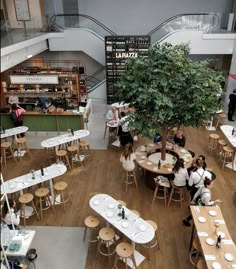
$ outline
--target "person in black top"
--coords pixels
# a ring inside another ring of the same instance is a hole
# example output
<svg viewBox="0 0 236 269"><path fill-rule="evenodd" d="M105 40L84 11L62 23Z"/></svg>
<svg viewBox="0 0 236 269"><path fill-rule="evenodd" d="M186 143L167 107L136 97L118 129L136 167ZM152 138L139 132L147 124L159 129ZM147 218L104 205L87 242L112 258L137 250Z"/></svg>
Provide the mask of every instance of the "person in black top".
<svg viewBox="0 0 236 269"><path fill-rule="evenodd" d="M184 135L183 135L182 131L179 130L175 135L173 141L174 143L181 147L184 147L185 145L186 140Z"/></svg>
<svg viewBox="0 0 236 269"><path fill-rule="evenodd" d="M232 94L229 95L228 113L228 120L230 121L234 121L233 118L234 112L235 114L236 106L236 89L234 89Z"/></svg>
<svg viewBox="0 0 236 269"><path fill-rule="evenodd" d="M158 133L157 132L154 136L153 141L156 145L157 144L161 142L162 138L162 136Z"/></svg>

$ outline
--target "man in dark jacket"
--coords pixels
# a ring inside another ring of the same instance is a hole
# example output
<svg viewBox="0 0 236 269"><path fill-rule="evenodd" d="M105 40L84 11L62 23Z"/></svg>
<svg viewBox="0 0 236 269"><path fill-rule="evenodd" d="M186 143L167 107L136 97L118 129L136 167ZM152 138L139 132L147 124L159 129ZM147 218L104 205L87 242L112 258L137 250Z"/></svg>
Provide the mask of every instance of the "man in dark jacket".
<svg viewBox="0 0 236 269"><path fill-rule="evenodd" d="M233 118L234 112L235 114L236 104L236 89L234 89L232 94L229 95L229 99L228 112L228 120L230 121L234 121Z"/></svg>

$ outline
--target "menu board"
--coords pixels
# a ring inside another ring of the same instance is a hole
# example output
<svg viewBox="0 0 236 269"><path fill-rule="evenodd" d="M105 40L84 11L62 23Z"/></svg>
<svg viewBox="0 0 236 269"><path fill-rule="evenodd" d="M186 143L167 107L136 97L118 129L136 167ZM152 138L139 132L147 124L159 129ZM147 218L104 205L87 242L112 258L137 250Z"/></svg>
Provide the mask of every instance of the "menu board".
<svg viewBox="0 0 236 269"><path fill-rule="evenodd" d="M16 16L17 21L27 21L31 20L30 17L30 13L28 0L14 0L14 1Z"/></svg>
<svg viewBox="0 0 236 269"><path fill-rule="evenodd" d="M117 90L115 87L115 85L119 79L126 71L127 63L127 59L131 58L142 57L147 57L148 51L150 44L150 36L106 36L105 39L106 66L107 90L107 104L111 104L120 100L116 100L116 96Z"/></svg>

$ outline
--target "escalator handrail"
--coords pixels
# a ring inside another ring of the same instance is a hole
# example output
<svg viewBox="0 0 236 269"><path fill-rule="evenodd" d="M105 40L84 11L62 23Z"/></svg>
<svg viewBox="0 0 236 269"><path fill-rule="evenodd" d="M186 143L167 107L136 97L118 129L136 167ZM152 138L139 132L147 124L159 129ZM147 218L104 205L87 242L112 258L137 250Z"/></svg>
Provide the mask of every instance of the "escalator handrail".
<svg viewBox="0 0 236 269"><path fill-rule="evenodd" d="M218 20L218 24L219 22L219 18L217 14L215 13L183 13L185 14L180 14L173 16L166 20L162 23L149 32L147 35L151 35L153 34L161 28L171 21L175 20L177 18L187 16L205 15L214 15Z"/></svg>
<svg viewBox="0 0 236 269"><path fill-rule="evenodd" d="M96 19L88 15L84 14L55 14L57 15L52 15L49 20L49 24L47 25L51 25L53 19L56 19L56 17L63 17L74 16L83 17L88 19L94 22L102 28L111 34L111 35L116 36L117 34L112 31L112 30L107 27L102 23Z"/></svg>

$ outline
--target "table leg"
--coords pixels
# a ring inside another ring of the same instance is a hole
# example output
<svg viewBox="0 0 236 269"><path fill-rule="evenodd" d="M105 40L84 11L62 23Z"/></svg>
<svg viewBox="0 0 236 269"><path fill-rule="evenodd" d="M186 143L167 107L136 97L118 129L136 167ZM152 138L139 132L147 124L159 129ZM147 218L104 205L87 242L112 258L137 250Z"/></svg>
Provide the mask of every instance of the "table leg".
<svg viewBox="0 0 236 269"><path fill-rule="evenodd" d="M54 191L53 182L51 178L49 181L51 195L52 199L52 203L54 203Z"/></svg>
<svg viewBox="0 0 236 269"><path fill-rule="evenodd" d="M190 241L189 252L191 251L193 239L195 230L195 226L193 223L192 229Z"/></svg>

